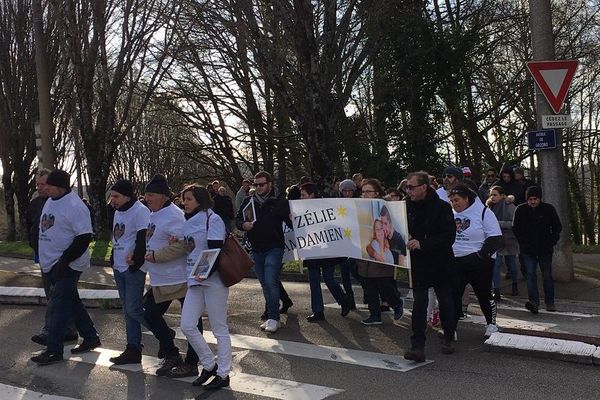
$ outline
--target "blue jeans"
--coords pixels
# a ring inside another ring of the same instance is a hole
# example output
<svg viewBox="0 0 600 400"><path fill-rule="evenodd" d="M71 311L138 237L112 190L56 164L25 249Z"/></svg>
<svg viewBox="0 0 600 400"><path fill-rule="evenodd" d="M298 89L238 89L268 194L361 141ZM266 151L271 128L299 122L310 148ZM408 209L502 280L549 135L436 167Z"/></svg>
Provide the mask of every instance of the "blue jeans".
<svg viewBox="0 0 600 400"><path fill-rule="evenodd" d="M127 270L124 273L114 269L114 276L116 284L122 304L125 320L127 344L136 348L141 351L142 349L142 337L141 324L151 330L144 318L143 299L145 284L146 273L140 270L132 273Z"/></svg>
<svg viewBox="0 0 600 400"><path fill-rule="evenodd" d="M280 320L279 309L279 305L280 291L279 287L280 281L280 274L282 266L283 248L274 248L263 252L253 251L252 256L254 263L254 269L261 285L267 306L267 313L268 319Z"/></svg>
<svg viewBox="0 0 600 400"><path fill-rule="evenodd" d="M95 343L98 339L98 335L93 323L80 298L77 289L78 280L82 273L67 267L63 277L58 278L51 271L45 274L50 281L53 287L51 291L50 300L48 304L48 330L47 351L51 352L62 353L64 349L63 340L70 321L72 319L79 333L85 341Z"/></svg>
<svg viewBox="0 0 600 400"><path fill-rule="evenodd" d="M512 284L518 284L518 272L516 262L516 255L507 255L503 256L501 255L497 255L494 266L493 277L493 288L500 289L501 275L501 271L502 259L504 258L506 264L512 280Z"/></svg>
<svg viewBox="0 0 600 400"><path fill-rule="evenodd" d="M522 254L525 264L527 272L527 281L528 299L538 305L539 305L539 295L537 281L537 265L539 264L542 273L545 305L554 304L554 285L552 275L552 254L540 255L541 256L526 254Z"/></svg>
<svg viewBox="0 0 600 400"><path fill-rule="evenodd" d="M323 298L320 283L321 270L327 287L338 304L341 305L345 300L346 296L339 283L335 280L334 275L335 266L325 266L327 267L315 268L308 268L309 281L311 298L311 307L313 313L323 313L324 309Z"/></svg>

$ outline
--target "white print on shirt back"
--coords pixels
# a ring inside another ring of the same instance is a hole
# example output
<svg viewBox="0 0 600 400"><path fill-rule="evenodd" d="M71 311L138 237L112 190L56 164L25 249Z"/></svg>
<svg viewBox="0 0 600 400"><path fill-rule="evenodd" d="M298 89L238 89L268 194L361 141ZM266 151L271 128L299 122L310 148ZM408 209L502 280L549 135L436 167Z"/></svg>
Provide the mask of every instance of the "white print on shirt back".
<svg viewBox="0 0 600 400"><path fill-rule="evenodd" d="M43 208L39 226L39 245L40 265L43 272L49 272L60 258L65 250L72 244L74 237L82 235L92 233L90 212L81 199L74 192L70 192L59 199L55 200L51 198L47 200ZM90 254L87 248L83 255L70 263L68 266L75 270L82 271L89 267Z"/></svg>

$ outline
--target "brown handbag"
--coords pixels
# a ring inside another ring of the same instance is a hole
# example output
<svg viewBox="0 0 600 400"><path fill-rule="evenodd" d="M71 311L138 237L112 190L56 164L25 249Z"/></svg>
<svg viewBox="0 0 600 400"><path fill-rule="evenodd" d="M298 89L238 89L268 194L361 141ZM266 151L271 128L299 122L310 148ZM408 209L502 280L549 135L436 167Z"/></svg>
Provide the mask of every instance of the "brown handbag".
<svg viewBox="0 0 600 400"><path fill-rule="evenodd" d="M218 258L216 262L217 266L216 270L219 274L221 280L226 287L232 286L238 283L247 276L254 263L248 253L241 245L233 233L230 233L226 238L223 245L220 250ZM211 214L207 214L207 233Z"/></svg>
<svg viewBox="0 0 600 400"><path fill-rule="evenodd" d="M236 284L246 277L249 271L254 264L252 259L246 251L240 244L233 234L229 234L224 243L219 254L218 261L218 266L217 270L224 285L228 287Z"/></svg>

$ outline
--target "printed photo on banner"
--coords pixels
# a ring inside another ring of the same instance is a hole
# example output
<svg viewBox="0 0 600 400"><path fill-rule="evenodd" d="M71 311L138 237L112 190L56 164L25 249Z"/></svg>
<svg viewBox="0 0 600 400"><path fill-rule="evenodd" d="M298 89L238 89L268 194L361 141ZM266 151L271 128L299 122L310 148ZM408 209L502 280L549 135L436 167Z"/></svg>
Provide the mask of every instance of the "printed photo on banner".
<svg viewBox="0 0 600 400"><path fill-rule="evenodd" d="M193 267L189 276L189 278L193 278L197 276L202 279L206 279L209 275L213 268L220 252L220 249L209 249L203 251L199 256Z"/></svg>
<svg viewBox="0 0 600 400"><path fill-rule="evenodd" d="M356 199L329 198L325 199L295 200L290 202L290 209L292 214L293 230L285 233L285 252L284 259L299 259L347 257L372 261L386 264L406 270L410 270L410 257L406 250L406 244L408 235L405 203L400 201L388 202L378 199Z"/></svg>
<svg viewBox="0 0 600 400"><path fill-rule="evenodd" d="M254 199L252 197L248 204L244 207L243 211L244 219L246 222L250 222L254 223L256 220L256 215L254 203Z"/></svg>

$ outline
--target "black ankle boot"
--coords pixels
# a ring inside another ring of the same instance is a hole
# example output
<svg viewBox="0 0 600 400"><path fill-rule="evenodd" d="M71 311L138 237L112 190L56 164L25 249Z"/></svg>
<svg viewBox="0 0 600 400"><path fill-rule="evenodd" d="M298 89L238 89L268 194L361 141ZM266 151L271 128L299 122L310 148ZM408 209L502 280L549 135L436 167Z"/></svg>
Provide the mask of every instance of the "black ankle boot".
<svg viewBox="0 0 600 400"><path fill-rule="evenodd" d="M140 350L133 346L127 345L125 351L118 356L109 358L109 361L116 365L133 364L141 363L142 355Z"/></svg>

